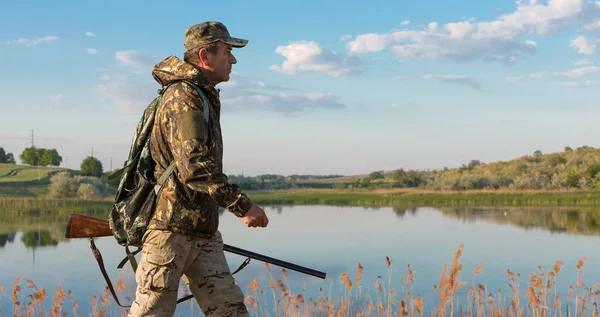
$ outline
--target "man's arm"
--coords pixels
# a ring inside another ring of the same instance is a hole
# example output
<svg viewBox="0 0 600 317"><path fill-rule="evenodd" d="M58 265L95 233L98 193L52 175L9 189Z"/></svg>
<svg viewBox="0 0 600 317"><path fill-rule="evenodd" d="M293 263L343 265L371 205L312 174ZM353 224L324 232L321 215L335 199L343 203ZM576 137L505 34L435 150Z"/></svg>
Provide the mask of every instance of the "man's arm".
<svg viewBox="0 0 600 317"><path fill-rule="evenodd" d="M167 141L175 159L179 177L183 184L196 191L210 195L221 207L226 208L237 216L242 217L250 208L253 204L250 198L245 195L237 185L228 183L228 178L222 171L219 164L208 152L207 136L208 128L204 120L202 105L193 104L190 100L191 94L180 87L174 87L173 96L186 96L187 98L170 97L165 105L174 111L167 111L172 124L167 134ZM168 103L177 103L177 105L168 105Z"/></svg>

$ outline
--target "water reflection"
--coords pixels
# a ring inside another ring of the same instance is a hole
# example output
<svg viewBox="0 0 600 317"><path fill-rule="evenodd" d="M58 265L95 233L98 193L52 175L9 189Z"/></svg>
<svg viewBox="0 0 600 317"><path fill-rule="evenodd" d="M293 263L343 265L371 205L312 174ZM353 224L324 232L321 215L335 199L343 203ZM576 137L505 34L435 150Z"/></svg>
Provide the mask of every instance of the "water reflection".
<svg viewBox="0 0 600 317"><path fill-rule="evenodd" d="M0 248L2 248L8 243L13 243L16 235L16 233L12 233L8 234L0 234Z"/></svg>
<svg viewBox="0 0 600 317"><path fill-rule="evenodd" d="M595 236L600 235L600 209L592 208L513 208L481 207L474 207L468 208L462 207L442 207L437 209L446 216L459 219L465 222L490 222L500 224L510 224L526 230L536 229L540 229L554 233L565 233L570 234Z"/></svg>
<svg viewBox="0 0 600 317"><path fill-rule="evenodd" d="M540 229L554 233L562 233L589 236L600 236L600 209L596 208L523 208L501 207L435 207L434 210L449 218L458 219L466 223L486 222L500 224L509 224L526 230ZM28 248L55 246L59 243L68 241L64 236L66 230L68 213L62 212L58 209L41 212L38 208L33 210L13 213L0 210L0 249L14 242L17 232L24 232L21 242ZM432 209L422 209L414 207L391 207L392 211L400 220L408 216L414 216L420 212L430 212ZM81 214L106 219L107 215L106 208L82 210ZM290 207L275 206L270 208L280 216L285 209ZM379 212L382 207L362 207L363 211L374 212ZM338 207L342 209L356 209L356 207ZM221 216L224 211L220 210Z"/></svg>

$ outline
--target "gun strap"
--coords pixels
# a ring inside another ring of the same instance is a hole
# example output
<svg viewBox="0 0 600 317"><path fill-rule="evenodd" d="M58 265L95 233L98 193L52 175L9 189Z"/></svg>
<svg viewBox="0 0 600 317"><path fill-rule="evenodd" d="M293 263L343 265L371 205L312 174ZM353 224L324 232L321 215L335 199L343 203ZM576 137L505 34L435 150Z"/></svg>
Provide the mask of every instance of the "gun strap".
<svg viewBox="0 0 600 317"><path fill-rule="evenodd" d="M102 257L100 251L96 246L94 242L93 238L90 238L90 247L94 256L96 259L100 268L102 274L113 297L117 303L120 307L125 308L131 307L131 305L123 306L120 302L117 296L111 281L106 271ZM119 265L119 269L129 260L134 259L135 255L141 251L141 248L137 248L139 249L131 253L127 248L127 256ZM232 274L233 275L237 273L247 265L248 265L251 259L247 258ZM181 298L177 301L177 304L193 298L193 295L188 295L188 296ZM133 271L136 272L137 264ZM133 267L133 261L132 264Z"/></svg>
<svg viewBox="0 0 600 317"><path fill-rule="evenodd" d="M101 271L114 298L118 305L123 308L132 307L129 305L127 306L123 306L116 295L115 291L106 271L105 268L102 257L98 248L96 247L94 242L92 238L90 238L90 247L94 256L96 259L99 265Z"/></svg>
<svg viewBox="0 0 600 317"><path fill-rule="evenodd" d="M137 262L134 256L140 252L141 252L142 248L140 246L136 251L132 252L129 250L128 246L125 247L126 251L126 255L125 258L121 261L117 267L121 270L125 264L129 260L131 264L132 268L134 272L137 270Z"/></svg>

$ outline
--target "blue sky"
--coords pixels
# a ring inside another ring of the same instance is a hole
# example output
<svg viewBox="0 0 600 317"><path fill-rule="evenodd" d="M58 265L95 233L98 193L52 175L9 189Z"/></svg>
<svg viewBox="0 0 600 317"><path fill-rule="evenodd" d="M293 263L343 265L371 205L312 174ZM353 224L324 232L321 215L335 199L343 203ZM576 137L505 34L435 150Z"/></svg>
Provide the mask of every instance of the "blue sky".
<svg viewBox="0 0 600 317"><path fill-rule="evenodd" d="M92 153L103 162L104 170L120 168L127 155L133 131L144 107L153 99L159 86L151 77L151 67L172 54L182 58L184 29L209 19L224 22L233 36L249 39L247 47L233 51L239 61L229 82L220 84L223 106L222 123L225 146L224 166L226 174L362 174L377 170L454 168L475 158L485 162L507 160L539 150L545 153L560 151L566 146L598 146L600 109L596 106L599 100L600 2L571 0L530 1L433 1L361 1L233 1L204 4L196 1L160 2L156 1L50 2L5 2L0 5L0 82L3 91L0 101L0 145L17 157L31 142L31 129L36 147L56 148L63 157L63 166L78 169L82 160Z"/></svg>

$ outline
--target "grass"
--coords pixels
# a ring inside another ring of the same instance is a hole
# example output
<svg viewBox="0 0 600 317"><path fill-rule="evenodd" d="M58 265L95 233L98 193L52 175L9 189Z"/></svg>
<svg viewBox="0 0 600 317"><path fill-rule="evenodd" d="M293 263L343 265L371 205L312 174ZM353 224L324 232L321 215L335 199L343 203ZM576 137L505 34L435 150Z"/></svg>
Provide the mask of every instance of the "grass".
<svg viewBox="0 0 600 317"><path fill-rule="evenodd" d="M561 294L556 280L564 263L558 261L550 270L545 271L539 266L531 274L524 288L520 286L521 274L506 270L509 292L505 295L501 289L488 289L485 284L475 282L475 277L483 273L484 264L479 264L469 278L471 282L461 279L462 265L460 261L463 249L460 244L450 264L443 265L438 284L432 286L435 298L426 298L414 292L415 279L410 264L406 269L406 275L397 279L399 284L393 283L392 269L393 261L388 257L384 258L388 269L386 281L380 276L373 283L373 287L363 285L362 274L364 269L359 262L353 279L348 271L339 275L339 293L333 298L333 279L329 279L330 285L329 290L318 289L318 296L314 298L306 296L306 282L300 292L292 292L285 269L281 269L281 278L275 278L269 265L265 263L270 279L267 287L261 288L257 279L245 286L245 302L252 316L435 316L598 316L598 302L600 298L600 284L586 285L583 279L583 268L587 259L583 257L577 261L577 279L568 288L567 294ZM12 316L64 316L69 309L73 316L83 316L78 312L79 304L73 300L71 292L56 286L50 302L48 292L44 287L38 288L32 281L19 276L15 280L10 297L12 304ZM89 301L91 316L126 316L127 311L118 307L107 289L104 293L92 296ZM126 285L120 278L115 286L120 301L126 305L131 302L135 288L130 286L131 296L125 296ZM188 302L192 316L201 315L193 300ZM0 303L5 290L0 286ZM65 304L65 298L69 298L70 306ZM28 291L21 286L24 280ZM189 293L186 289L182 289L185 296Z"/></svg>
<svg viewBox="0 0 600 317"><path fill-rule="evenodd" d="M291 190L250 192L249 195L256 203L266 205L323 205L356 206L491 206L595 206L600 205L600 191L571 190L567 191L517 191L501 190L441 191L410 189L402 190Z"/></svg>
<svg viewBox="0 0 600 317"><path fill-rule="evenodd" d="M8 164L0 163L0 182L21 182L36 181L40 180L49 179L49 176L56 172L66 170L65 168L51 167L42 167L23 165L12 164Z"/></svg>
<svg viewBox="0 0 600 317"><path fill-rule="evenodd" d="M66 168L50 167L40 167L34 166L11 164L0 163L0 197L37 197L45 195L48 191L48 187L50 184L50 177L57 172L67 170Z"/></svg>

